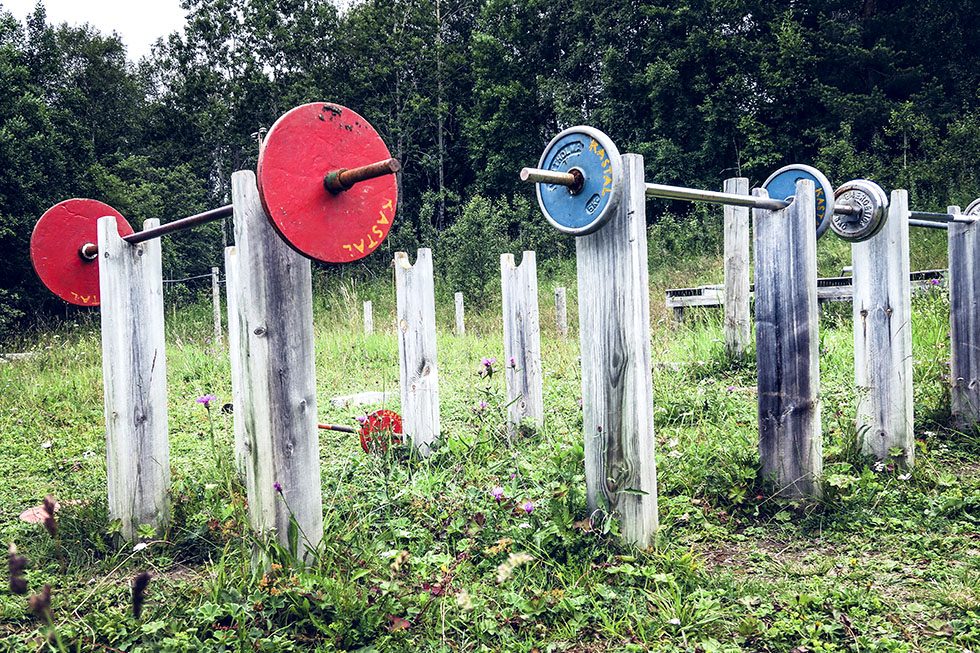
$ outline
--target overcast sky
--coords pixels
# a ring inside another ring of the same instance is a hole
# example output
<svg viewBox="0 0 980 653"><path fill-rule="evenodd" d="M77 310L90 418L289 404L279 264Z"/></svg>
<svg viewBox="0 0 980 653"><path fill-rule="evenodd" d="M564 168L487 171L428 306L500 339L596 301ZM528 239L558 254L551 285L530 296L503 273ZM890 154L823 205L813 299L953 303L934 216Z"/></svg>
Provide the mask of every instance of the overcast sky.
<svg viewBox="0 0 980 653"><path fill-rule="evenodd" d="M151 44L158 38L181 29L184 24L184 13L178 0L43 0L47 10L47 22L57 24L64 22L75 25L89 23L105 34L118 33L127 47L128 57L134 61L149 53ZM0 0L0 7L10 12L22 22L37 4L37 0Z"/></svg>

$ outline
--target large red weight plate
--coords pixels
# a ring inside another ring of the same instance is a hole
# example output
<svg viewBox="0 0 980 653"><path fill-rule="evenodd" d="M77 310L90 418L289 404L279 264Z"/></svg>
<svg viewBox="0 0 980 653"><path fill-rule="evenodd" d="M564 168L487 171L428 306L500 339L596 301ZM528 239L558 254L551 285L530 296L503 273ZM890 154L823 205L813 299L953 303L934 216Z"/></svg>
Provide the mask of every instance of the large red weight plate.
<svg viewBox="0 0 980 653"><path fill-rule="evenodd" d="M87 260L80 255L80 249L87 243L97 244L97 221L104 216L115 216L120 237L133 234L133 229L120 213L105 203L90 199L76 198L63 201L48 209L37 222L31 236L30 247L31 261L36 272L47 288L67 302L82 306L98 306L100 302L99 269L98 260Z"/></svg>
<svg viewBox="0 0 980 653"><path fill-rule="evenodd" d="M381 244L390 230L397 202L397 183L394 175L387 175L358 183L348 190L334 194L325 189L324 179L327 174L342 169L350 169L390 158L389 150L373 127L356 112L336 104L320 102L299 106L282 115L271 128L263 142L257 166L257 183L264 207L273 225L288 244L303 255L323 262L336 263L350 262L367 256Z"/></svg>
<svg viewBox="0 0 980 653"><path fill-rule="evenodd" d="M400 444L402 440L399 436L403 433L401 416L394 411L383 409L369 414L363 423L359 435L362 448L367 454L373 450L383 454L387 449L389 441L396 444Z"/></svg>

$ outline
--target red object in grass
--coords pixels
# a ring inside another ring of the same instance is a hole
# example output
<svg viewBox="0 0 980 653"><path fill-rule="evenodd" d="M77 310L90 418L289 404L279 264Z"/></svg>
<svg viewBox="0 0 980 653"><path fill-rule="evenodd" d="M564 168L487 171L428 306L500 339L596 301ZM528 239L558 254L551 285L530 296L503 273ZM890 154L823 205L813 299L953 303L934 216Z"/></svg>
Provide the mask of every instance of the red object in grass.
<svg viewBox="0 0 980 653"><path fill-rule="evenodd" d="M382 409L369 414L362 424L359 435L362 448L367 454L373 450L382 453L386 452L389 441L395 444L399 444L403 441L400 437L403 433L401 416L394 411Z"/></svg>

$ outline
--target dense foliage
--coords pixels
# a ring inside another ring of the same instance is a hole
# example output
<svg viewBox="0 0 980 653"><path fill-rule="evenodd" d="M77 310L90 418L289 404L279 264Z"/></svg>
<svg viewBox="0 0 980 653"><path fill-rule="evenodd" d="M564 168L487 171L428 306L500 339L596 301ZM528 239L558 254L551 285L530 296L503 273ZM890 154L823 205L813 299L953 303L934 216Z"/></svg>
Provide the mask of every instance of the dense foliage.
<svg viewBox="0 0 980 653"><path fill-rule="evenodd" d="M90 196L112 203L133 221L156 216L164 221L226 201L231 171L255 165L256 133L298 102L329 100L350 106L372 121L404 164L399 222L386 249L440 244L441 234L467 213L496 224L459 229L436 258L449 270L472 270L486 244L468 235L485 231L515 250L528 241L558 257L569 245L531 222L530 191L517 183L516 170L536 160L544 143L559 129L583 121L606 130L625 150L644 154L649 173L669 182L718 187L724 177L742 174L759 184L776 165L812 161L837 182L859 175L910 190L915 206L933 209L978 195L980 142L980 54L971 42L980 25L972 0L768 2L761 0L702 0L586 3L576 0L367 0L344 9L310 0L184 0L189 19L183 32L159 41L150 57L134 65L118 38L84 27L50 25L40 7L22 25L0 9L0 222L0 326L24 314L43 315L61 305L36 282L27 254L32 224L49 205L71 196ZM167 249L167 275L197 272L220 261L220 227L214 226L209 239L180 234ZM668 211L701 220L697 209L660 203L649 207L651 223ZM389 259L379 254L370 263L381 268Z"/></svg>

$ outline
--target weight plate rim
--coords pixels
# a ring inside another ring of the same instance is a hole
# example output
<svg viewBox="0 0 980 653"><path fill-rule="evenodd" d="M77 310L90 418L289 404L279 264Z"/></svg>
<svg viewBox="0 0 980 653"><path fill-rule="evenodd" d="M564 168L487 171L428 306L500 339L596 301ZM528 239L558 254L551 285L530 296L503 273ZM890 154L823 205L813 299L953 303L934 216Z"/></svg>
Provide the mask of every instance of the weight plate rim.
<svg viewBox="0 0 980 653"><path fill-rule="evenodd" d="M964 211L964 215L976 216L980 216L980 197L972 201L966 208Z"/></svg>
<svg viewBox="0 0 980 653"><path fill-rule="evenodd" d="M779 175L790 170L801 170L813 176L824 190L827 203L827 211L824 216L818 223L816 227L817 238L818 240L830 229L833 213L833 207L836 197L833 186L827 177L818 169L807 164L789 164L781 167L769 175L761 187L767 190L770 183Z"/></svg>
<svg viewBox="0 0 980 653"><path fill-rule="evenodd" d="M68 304L84 307L97 307L101 305L99 263L97 259L85 260L78 253L85 243L98 244L97 223L99 218L110 215L116 218L118 233L123 237L134 233L132 226L118 210L101 200L83 197L73 197L59 202L48 208L34 225L29 242L29 257L35 273L47 290ZM70 224L60 224L57 238L45 233L48 221L57 220L60 212L82 217L83 222L75 224L73 232ZM85 213L80 209L72 210L70 206L78 203L96 205L100 208L91 214ZM80 293L72 290L88 284L94 285L95 295L87 295L87 290ZM74 300L71 295L78 297L95 297L92 301ZM50 245L41 239L50 239L55 245ZM84 234L77 238L72 238L78 231Z"/></svg>
<svg viewBox="0 0 980 653"><path fill-rule="evenodd" d="M881 209L881 217L868 233L858 239L843 233L836 228L836 223L831 219L831 229L843 240L850 243L858 243L868 241L882 231L889 217L889 199L886 192L882 186L871 180L863 178L848 180L835 190L835 199L856 188L877 196ZM866 186L866 190L861 188Z"/></svg>
<svg viewBox="0 0 980 653"><path fill-rule="evenodd" d="M367 235L379 238L376 245L356 254L354 248L348 250L348 256L320 251L309 251L296 242L296 233L288 235L280 221L281 217L275 212L269 196L272 192L265 173L270 167L266 158L270 144L276 139L278 131L293 120L301 120L305 112L318 112L329 111L338 115L351 116L354 122L360 121L368 130L369 136L380 144L381 148L375 160L360 162L350 161L346 168L351 168L391 157L390 149L373 124L356 111L338 103L323 101L316 101L296 106L282 114L269 129L261 143L256 170L256 183L262 205L269 222L277 233L289 247L307 259L329 264L344 264L359 261L376 252L390 234L397 211L399 193L396 174L386 175L361 182L343 193L334 196L322 185L322 178L332 170L313 171L319 178L318 189L324 196L340 197L348 193L352 197L358 192L362 194L376 186L382 189L377 192L387 196L387 200L380 208L380 215L387 221L383 223L376 220ZM335 238L336 227L327 230L326 239ZM384 224L379 235L372 228ZM320 215L318 219L329 218L329 215ZM308 250L319 249L311 245ZM297 229L298 233L304 233L303 229Z"/></svg>
<svg viewBox="0 0 980 653"><path fill-rule="evenodd" d="M544 168L546 159L554 146L562 139L571 134L583 134L597 141L608 154L611 165L612 189L608 203L596 218L590 223L582 227L572 228L562 225L552 218L544 202L541 191L542 184L536 182L535 191L539 207L544 217L554 228L563 233L578 237L589 235L597 231L609 221L618 209L622 198L622 187L623 175L621 155L616 145L609 136L597 128L586 125L577 125L563 130L552 138L542 152L538 164L538 168Z"/></svg>

